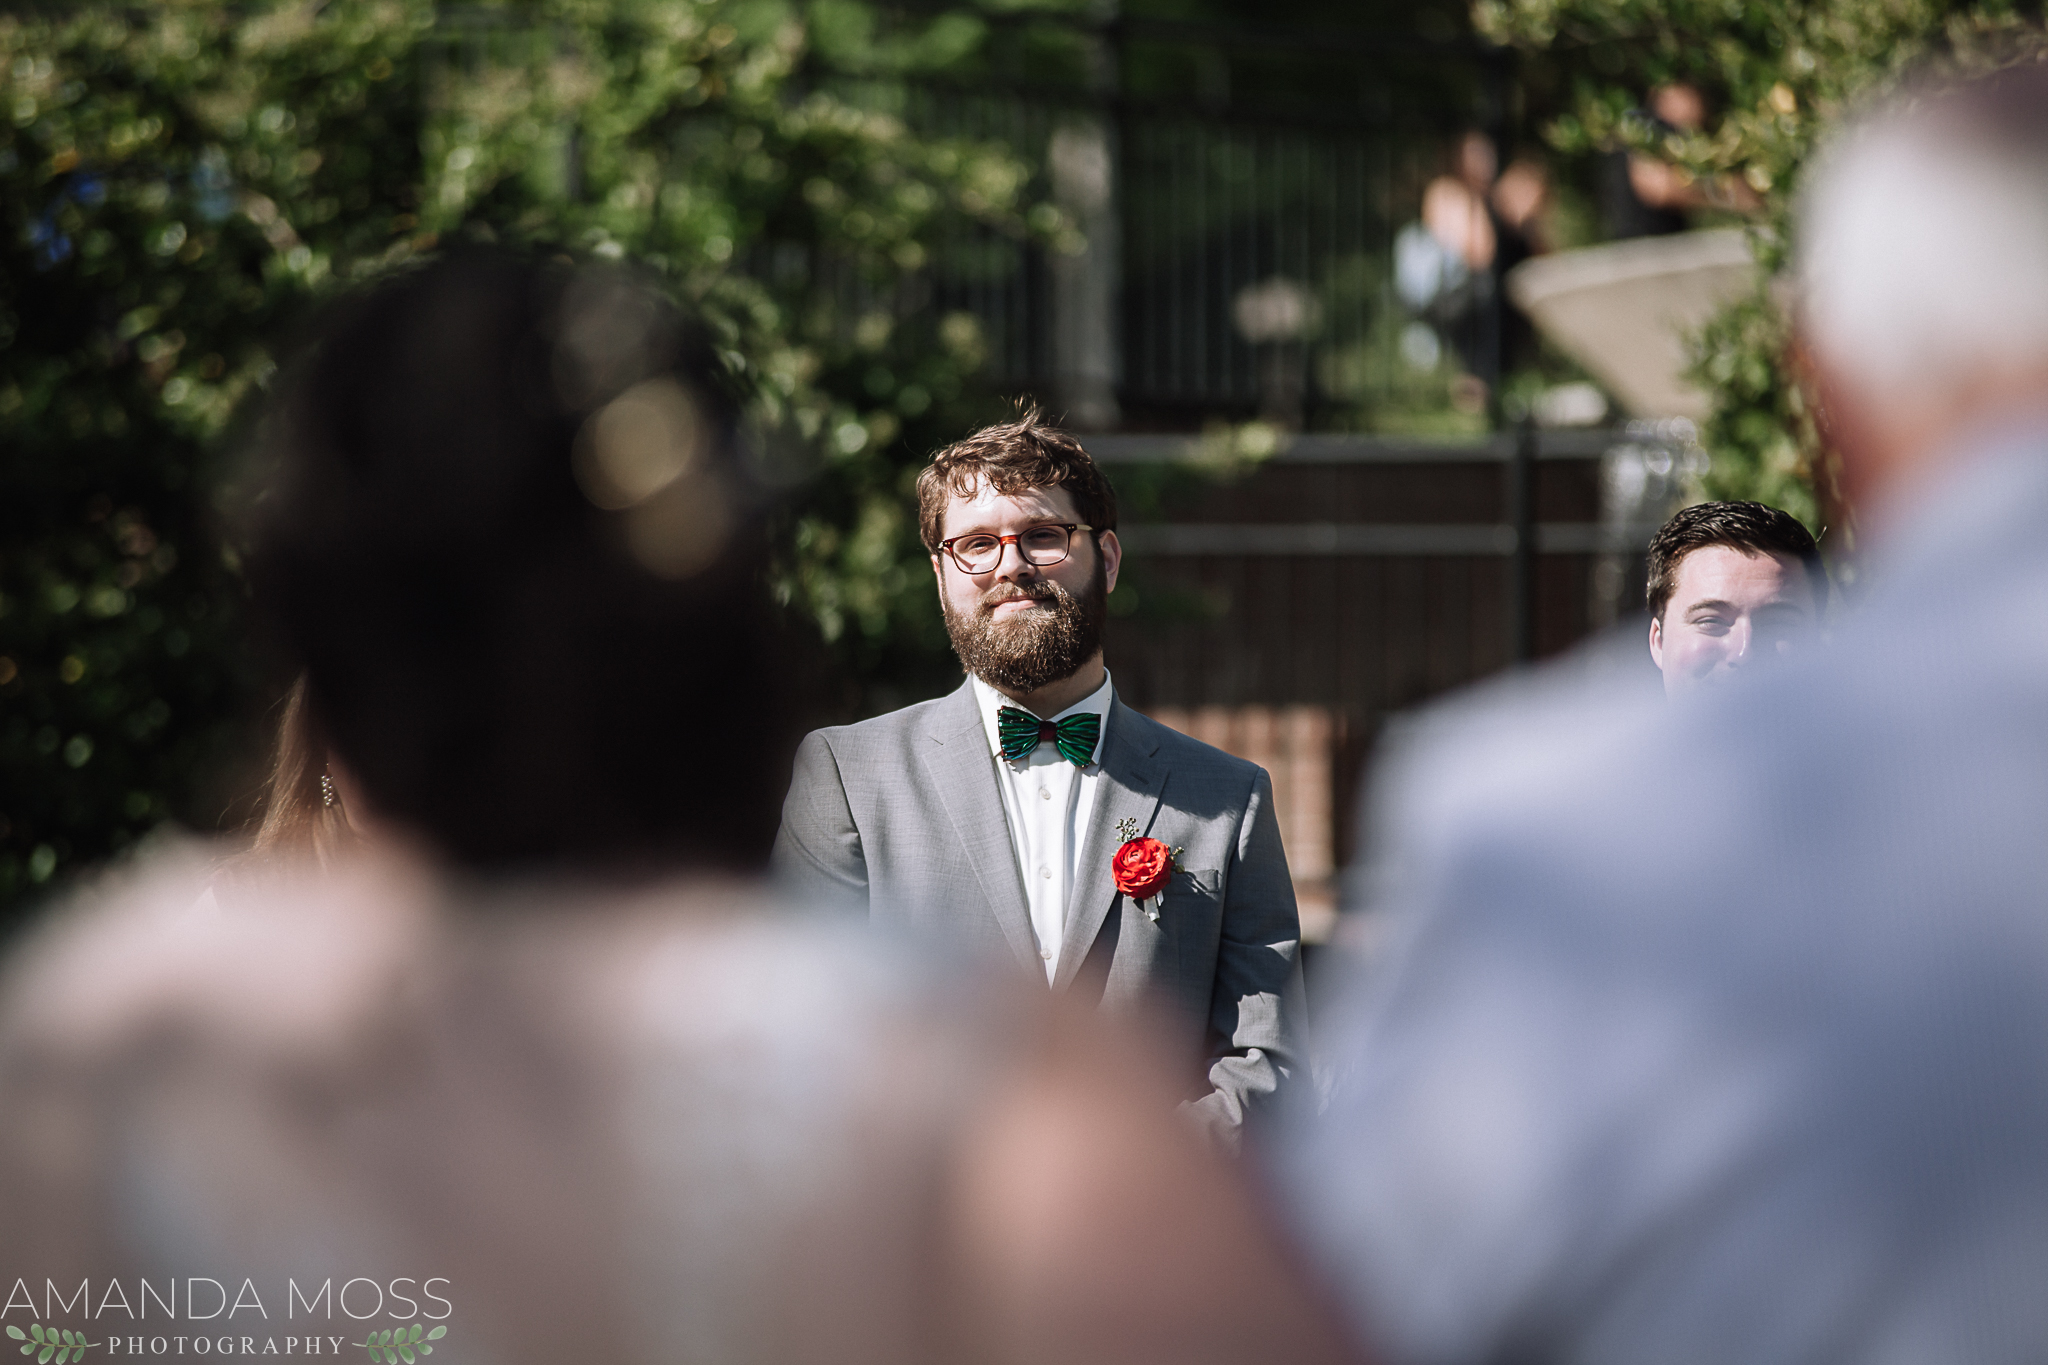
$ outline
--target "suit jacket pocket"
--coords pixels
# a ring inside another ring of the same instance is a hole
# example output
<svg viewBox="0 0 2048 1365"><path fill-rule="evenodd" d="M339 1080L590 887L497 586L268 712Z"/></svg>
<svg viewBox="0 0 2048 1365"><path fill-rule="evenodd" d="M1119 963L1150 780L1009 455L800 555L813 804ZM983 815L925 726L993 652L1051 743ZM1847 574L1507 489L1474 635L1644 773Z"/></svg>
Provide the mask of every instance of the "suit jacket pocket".
<svg viewBox="0 0 2048 1365"><path fill-rule="evenodd" d="M1171 967L1172 993L1193 1020L1206 1017L1221 925L1223 905L1222 873L1213 869L1194 869L1175 875L1161 897L1159 927L1162 937L1162 967Z"/></svg>
<svg viewBox="0 0 2048 1365"><path fill-rule="evenodd" d="M1204 869L1177 873L1168 884L1158 902L1159 928L1170 937L1179 938L1192 933L1197 939L1212 939L1219 928L1223 896L1221 871Z"/></svg>

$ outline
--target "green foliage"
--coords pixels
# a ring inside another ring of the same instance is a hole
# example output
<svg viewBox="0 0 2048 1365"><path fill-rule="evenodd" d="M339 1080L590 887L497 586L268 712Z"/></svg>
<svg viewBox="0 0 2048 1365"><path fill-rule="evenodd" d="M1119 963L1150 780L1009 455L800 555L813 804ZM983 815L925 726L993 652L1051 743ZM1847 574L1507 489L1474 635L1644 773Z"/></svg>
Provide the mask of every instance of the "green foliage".
<svg viewBox="0 0 2048 1365"><path fill-rule="evenodd" d="M1348 409L1346 426L1385 434L1431 437L1467 437L1485 433L1488 425L1483 391L1459 392L1459 385L1470 383L1457 352L1431 331L1425 365L1404 355L1404 329L1427 330L1427 324L1417 322L1397 298L1381 261L1364 259L1351 262L1328 283L1329 295L1341 304L1363 294L1371 321L1364 335L1349 343L1326 346L1317 358L1317 380L1323 392Z"/></svg>
<svg viewBox="0 0 2048 1365"><path fill-rule="evenodd" d="M710 321L752 387L768 477L809 490L785 528L781 590L859 670L905 670L943 647L904 493L915 458L990 410L975 381L985 348L971 316L933 316L923 303L947 242L1011 243L1072 232L1055 208L1025 202L1028 169L1000 146L919 135L873 98L833 94L835 73L858 72L870 94L981 42L979 20L944 15L883 30L855 0L537 0L440 8L426 0L167 0L153 5L91 4L0 16L0 741L0 907L17 901L63 867L106 855L167 818L209 828L254 777L223 762L251 745L241 726L259 684L245 647L243 592L214 511L232 424L276 368L272 348L311 302L454 241L500 241L645 264Z"/></svg>
<svg viewBox="0 0 2048 1365"><path fill-rule="evenodd" d="M46 1329L35 1323L25 1332L12 1324L5 1328L7 1335L24 1343L19 1351L24 1356L35 1354L38 1365L69 1361L73 1365L82 1360L86 1351L102 1344L87 1341L83 1333L65 1329Z"/></svg>
<svg viewBox="0 0 2048 1365"><path fill-rule="evenodd" d="M1843 111L1919 67L1979 69L2040 50L2037 12L2003 0L1552 0L1474 0L1473 23L1490 39L1522 48L1551 74L1564 94L1546 133L1560 152L1581 154L1621 145L1662 157L1703 180L1738 177L1763 201L1752 225L1753 248L1768 273L1787 264L1791 207L1802 169L1824 132ZM1714 411L1702 435L1714 462L1705 489L1709 496L1754 498L1784 506L1816 528L1837 517L1818 434L1787 369L1790 336L1781 309L1766 290L1729 308L1696 338L1694 375L1713 393ZM1629 113L1653 86L1686 81L1705 92L1718 115L1696 133L1663 133Z"/></svg>
<svg viewBox="0 0 2048 1365"><path fill-rule="evenodd" d="M409 1326L369 1333L366 1341L354 1344L366 1348L371 1360L381 1365L416 1365L419 1356L432 1355L434 1348L429 1343L445 1336L449 1330L445 1324L427 1330L418 1322Z"/></svg>
<svg viewBox="0 0 2048 1365"><path fill-rule="evenodd" d="M1818 533L1825 528L1824 501L1816 487L1818 438L1813 430L1802 391L1788 379L1783 361L1791 340L1781 310L1767 297L1752 297L1727 308L1704 328L1696 344L1697 361L1690 374L1715 396L1714 407L1701 433L1703 445L1711 452L1711 464L1700 491L1708 498L1756 500L1788 510Z"/></svg>

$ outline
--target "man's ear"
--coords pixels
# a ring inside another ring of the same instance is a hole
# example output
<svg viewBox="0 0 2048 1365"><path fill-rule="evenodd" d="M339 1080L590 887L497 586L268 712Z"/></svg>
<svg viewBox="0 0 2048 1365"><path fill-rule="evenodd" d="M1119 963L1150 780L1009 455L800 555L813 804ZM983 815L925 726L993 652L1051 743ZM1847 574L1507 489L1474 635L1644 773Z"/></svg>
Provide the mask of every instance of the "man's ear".
<svg viewBox="0 0 2048 1365"><path fill-rule="evenodd" d="M942 554L935 553L930 556L931 564L939 590L942 597L944 592Z"/></svg>
<svg viewBox="0 0 2048 1365"><path fill-rule="evenodd" d="M1661 617L1652 617L1649 628L1648 641L1650 654L1657 667L1661 670L1662 666L1662 648Z"/></svg>
<svg viewBox="0 0 2048 1365"><path fill-rule="evenodd" d="M1100 551L1105 579L1105 594L1115 591L1121 560L1121 550L1120 543L1114 531L1104 531L1099 538Z"/></svg>

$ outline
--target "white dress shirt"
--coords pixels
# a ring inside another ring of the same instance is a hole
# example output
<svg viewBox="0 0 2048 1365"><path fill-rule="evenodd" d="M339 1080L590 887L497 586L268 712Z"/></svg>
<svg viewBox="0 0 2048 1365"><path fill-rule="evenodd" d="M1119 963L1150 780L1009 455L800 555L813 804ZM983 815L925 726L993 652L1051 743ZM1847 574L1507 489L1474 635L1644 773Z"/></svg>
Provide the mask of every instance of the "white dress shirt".
<svg viewBox="0 0 2048 1365"><path fill-rule="evenodd" d="M994 760L1006 819L1026 892L1034 936L1050 985L1061 955L1067 906L1076 878L1078 861L1093 807L1113 685L1106 672L1102 685L1086 698L1049 719L1056 721L1090 711L1102 718L1094 753L1087 767L1075 767L1048 741L1042 741L1027 758L1011 763L1002 758L997 715L1001 707L1025 709L975 676L972 682Z"/></svg>

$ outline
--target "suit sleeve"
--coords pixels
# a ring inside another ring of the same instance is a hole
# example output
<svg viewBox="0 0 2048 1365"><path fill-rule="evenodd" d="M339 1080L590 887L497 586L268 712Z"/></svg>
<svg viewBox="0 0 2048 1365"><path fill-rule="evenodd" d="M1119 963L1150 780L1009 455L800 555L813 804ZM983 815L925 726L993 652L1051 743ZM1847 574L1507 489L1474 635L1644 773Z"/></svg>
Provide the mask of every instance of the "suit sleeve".
<svg viewBox="0 0 2048 1365"><path fill-rule="evenodd" d="M779 830L771 856L771 870L782 891L799 905L866 915L869 904L869 883L861 838L850 809L838 761L823 731L809 733L799 748Z"/></svg>
<svg viewBox="0 0 2048 1365"><path fill-rule="evenodd" d="M1226 1150L1238 1150L1244 1128L1276 1111L1291 1083L1306 1076L1306 1059L1301 1050L1305 1027L1298 910L1275 815L1269 775L1261 768L1254 779L1227 877L1216 971L1207 1024L1210 1094L1188 1106L1197 1122Z"/></svg>

